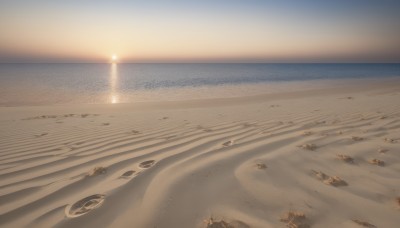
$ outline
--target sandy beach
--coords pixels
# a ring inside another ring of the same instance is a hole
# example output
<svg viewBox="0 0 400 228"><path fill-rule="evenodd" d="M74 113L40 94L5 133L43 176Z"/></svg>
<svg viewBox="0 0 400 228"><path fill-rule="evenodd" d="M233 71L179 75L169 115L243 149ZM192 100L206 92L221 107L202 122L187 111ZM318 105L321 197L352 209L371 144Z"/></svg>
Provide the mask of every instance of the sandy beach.
<svg viewBox="0 0 400 228"><path fill-rule="evenodd" d="M145 103L0 107L0 227L132 227L143 228L218 227L399 227L400 220L400 82L386 82L317 90L306 90L245 97L166 102L149 102Z"/></svg>

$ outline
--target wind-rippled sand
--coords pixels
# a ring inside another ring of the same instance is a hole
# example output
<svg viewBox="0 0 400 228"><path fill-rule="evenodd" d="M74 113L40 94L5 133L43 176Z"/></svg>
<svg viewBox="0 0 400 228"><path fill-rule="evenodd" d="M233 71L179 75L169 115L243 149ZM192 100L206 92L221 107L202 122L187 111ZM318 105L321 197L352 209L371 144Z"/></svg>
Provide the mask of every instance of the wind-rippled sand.
<svg viewBox="0 0 400 228"><path fill-rule="evenodd" d="M255 227L399 227L400 221L400 90L397 85L340 90L299 92L266 97L219 99L204 101L106 105L80 105L37 107L1 107L0 113L0 227L7 227Z"/></svg>

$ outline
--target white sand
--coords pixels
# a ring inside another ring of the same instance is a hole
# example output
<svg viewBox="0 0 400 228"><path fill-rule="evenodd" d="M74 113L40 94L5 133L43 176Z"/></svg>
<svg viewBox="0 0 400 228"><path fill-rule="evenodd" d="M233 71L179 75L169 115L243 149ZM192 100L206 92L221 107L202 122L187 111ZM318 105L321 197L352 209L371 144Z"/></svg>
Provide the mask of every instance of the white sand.
<svg viewBox="0 0 400 228"><path fill-rule="evenodd" d="M221 219L235 227L284 227L291 222L304 225L298 227L363 227L352 220L368 223L377 227L398 227L400 223L400 206L396 200L400 195L400 82L348 87L339 89L319 90L261 96L208 100L108 105L85 105L18 107L0 107L0 227L169 227L173 228L206 227L222 227ZM354 162L339 160L337 155L349 155ZM382 160L384 164L369 164L372 159ZM295 213L284 215L287 211L296 211L298 216L293 220ZM211 216L215 223L210 225Z"/></svg>

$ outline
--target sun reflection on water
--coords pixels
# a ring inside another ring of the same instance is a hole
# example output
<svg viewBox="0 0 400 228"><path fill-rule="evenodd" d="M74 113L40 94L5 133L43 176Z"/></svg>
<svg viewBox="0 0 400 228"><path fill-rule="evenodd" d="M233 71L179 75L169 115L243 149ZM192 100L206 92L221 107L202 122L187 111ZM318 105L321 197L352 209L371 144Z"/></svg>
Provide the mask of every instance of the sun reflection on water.
<svg viewBox="0 0 400 228"><path fill-rule="evenodd" d="M118 68L116 63L112 63L111 65L110 82L110 98L109 98L111 103L114 104L119 103L119 97L117 92L118 76Z"/></svg>

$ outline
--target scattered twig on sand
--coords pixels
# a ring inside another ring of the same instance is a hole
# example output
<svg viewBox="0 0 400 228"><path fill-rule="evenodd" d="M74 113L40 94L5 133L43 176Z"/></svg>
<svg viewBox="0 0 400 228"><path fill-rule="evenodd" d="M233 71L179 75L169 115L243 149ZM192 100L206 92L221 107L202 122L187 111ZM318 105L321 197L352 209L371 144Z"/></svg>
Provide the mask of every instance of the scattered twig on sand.
<svg viewBox="0 0 400 228"><path fill-rule="evenodd" d="M280 221L286 223L286 226L290 228L307 228L311 226L308 224L308 220L303 212L295 211L288 211L282 215Z"/></svg>

